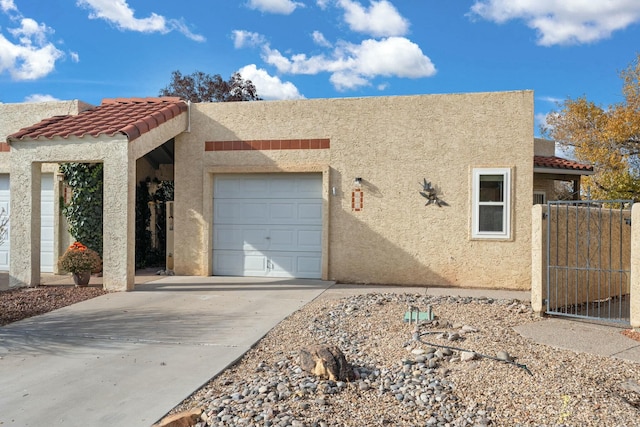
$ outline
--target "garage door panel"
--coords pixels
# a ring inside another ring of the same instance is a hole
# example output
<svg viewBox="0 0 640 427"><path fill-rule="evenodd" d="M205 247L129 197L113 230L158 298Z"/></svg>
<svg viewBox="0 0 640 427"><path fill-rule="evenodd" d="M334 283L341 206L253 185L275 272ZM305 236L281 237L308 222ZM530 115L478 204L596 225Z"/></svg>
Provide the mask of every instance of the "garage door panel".
<svg viewBox="0 0 640 427"><path fill-rule="evenodd" d="M304 230L298 230L297 235L297 246L298 250L303 251L321 251L322 245L322 230L320 229L312 230L306 229Z"/></svg>
<svg viewBox="0 0 640 427"><path fill-rule="evenodd" d="M297 211L296 204L291 202L284 202L279 201L275 202L271 202L269 205L269 215L270 223L284 223L290 223L295 220Z"/></svg>
<svg viewBox="0 0 640 427"><path fill-rule="evenodd" d="M269 213L269 207L268 203L262 202L258 203L251 201L232 200L228 201L225 200L225 203L218 203L215 211L215 215L214 219L220 224L253 224L257 223L262 224L268 223Z"/></svg>
<svg viewBox="0 0 640 427"><path fill-rule="evenodd" d="M214 268L217 275L223 275L238 276L240 271L244 273L241 275L252 277L263 277L267 275L267 257L262 253L255 251L232 251L220 250L216 252Z"/></svg>
<svg viewBox="0 0 640 427"><path fill-rule="evenodd" d="M300 195L306 195L310 198L316 198L318 194L322 195L322 181L313 177L301 177L297 182L298 186L297 193Z"/></svg>
<svg viewBox="0 0 640 427"><path fill-rule="evenodd" d="M297 219L299 223L310 223L308 222L316 223L322 220L322 202L316 202L314 203L299 203L297 213Z"/></svg>
<svg viewBox="0 0 640 427"><path fill-rule="evenodd" d="M267 270L267 258L264 254L257 252L252 251L250 252L245 252L243 269L246 275L253 276L264 276Z"/></svg>
<svg viewBox="0 0 640 427"><path fill-rule="evenodd" d="M269 276L280 277L298 277L319 278L321 275L321 265L320 258L316 256L309 256L295 252L281 252L277 251L270 254L270 267Z"/></svg>
<svg viewBox="0 0 640 427"><path fill-rule="evenodd" d="M268 250L270 243L267 237L269 234L268 229L262 227L253 229L249 228L245 228L242 233L243 239L243 250Z"/></svg>
<svg viewBox="0 0 640 427"><path fill-rule="evenodd" d="M302 255L297 257L297 271L300 276L311 277L321 277L321 263L319 257L310 257Z"/></svg>
<svg viewBox="0 0 640 427"><path fill-rule="evenodd" d="M214 184L214 228L214 274L223 275L321 278L322 226L322 180L320 174L257 174L253 175L217 175Z"/></svg>
<svg viewBox="0 0 640 427"><path fill-rule="evenodd" d="M268 273L269 276L280 277L296 277L296 268L295 270L296 257L294 253L276 252L272 252L269 257L271 262L270 269Z"/></svg>
<svg viewBox="0 0 640 427"><path fill-rule="evenodd" d="M251 228L244 228L247 226L232 225L228 226L225 225L215 228L214 235L214 250L218 249L229 250L267 250L270 243L266 237L269 233L267 228L263 227Z"/></svg>
<svg viewBox="0 0 640 427"><path fill-rule="evenodd" d="M54 242L54 216L55 212L54 205L54 182L52 174L43 174L41 181L41 272L53 272L54 260L53 254ZM5 212L9 215L10 207L10 179L8 174L0 174L0 210L4 208ZM0 270L5 271L9 271L10 257L10 224L8 224L4 243L0 247Z"/></svg>
<svg viewBox="0 0 640 427"><path fill-rule="evenodd" d="M269 245L268 249L273 250L288 250L295 249L296 247L295 231L290 229L271 229L269 232Z"/></svg>
<svg viewBox="0 0 640 427"><path fill-rule="evenodd" d="M321 252L322 230L320 226L298 226L294 227L276 226L269 226L253 227L238 225L221 225L214 228L214 250L259 250L263 251L274 250L279 251L283 250L303 252Z"/></svg>

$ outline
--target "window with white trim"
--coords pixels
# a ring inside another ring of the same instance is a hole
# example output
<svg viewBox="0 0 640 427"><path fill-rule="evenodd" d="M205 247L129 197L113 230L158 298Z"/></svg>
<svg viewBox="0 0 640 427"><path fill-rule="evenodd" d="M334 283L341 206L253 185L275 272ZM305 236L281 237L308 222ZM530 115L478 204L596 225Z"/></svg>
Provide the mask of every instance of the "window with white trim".
<svg viewBox="0 0 640 427"><path fill-rule="evenodd" d="M546 192L542 191L534 191L533 196L533 204L545 204L546 202Z"/></svg>
<svg viewBox="0 0 640 427"><path fill-rule="evenodd" d="M472 238L505 239L510 238L511 228L511 193L511 170L507 168L473 168L473 205Z"/></svg>

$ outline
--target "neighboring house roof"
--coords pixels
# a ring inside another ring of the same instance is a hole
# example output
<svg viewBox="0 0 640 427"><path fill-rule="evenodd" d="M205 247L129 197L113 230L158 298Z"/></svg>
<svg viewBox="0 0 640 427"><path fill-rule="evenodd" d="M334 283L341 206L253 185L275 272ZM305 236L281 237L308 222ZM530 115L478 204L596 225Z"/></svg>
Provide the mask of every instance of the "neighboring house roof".
<svg viewBox="0 0 640 427"><path fill-rule="evenodd" d="M556 173L569 174L588 175L592 175L594 172L593 166L554 156L540 156L534 155L534 172L539 173Z"/></svg>
<svg viewBox="0 0 640 427"><path fill-rule="evenodd" d="M25 128L7 137L7 142L19 140L43 138L50 139L57 137L68 138L73 136L78 137L90 136L97 137L101 135L112 136L123 133L131 141L188 110L187 103L176 97L162 97L160 98L128 98L104 99L101 105L84 111L76 115L55 116L44 120L32 126Z"/></svg>

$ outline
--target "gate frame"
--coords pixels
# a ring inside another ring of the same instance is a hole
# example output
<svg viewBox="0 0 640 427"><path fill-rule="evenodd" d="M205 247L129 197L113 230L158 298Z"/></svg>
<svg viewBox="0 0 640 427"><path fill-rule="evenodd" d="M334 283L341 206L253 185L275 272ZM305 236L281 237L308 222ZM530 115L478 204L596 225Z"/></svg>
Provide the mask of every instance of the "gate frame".
<svg viewBox="0 0 640 427"><path fill-rule="evenodd" d="M532 250L531 291L531 303L533 311L544 316L547 302L547 230L548 222L546 218L547 205L533 205L532 210L532 231L531 246ZM630 306L629 321L631 328L640 329L640 204L636 203L631 209L631 254L629 280L630 286Z"/></svg>

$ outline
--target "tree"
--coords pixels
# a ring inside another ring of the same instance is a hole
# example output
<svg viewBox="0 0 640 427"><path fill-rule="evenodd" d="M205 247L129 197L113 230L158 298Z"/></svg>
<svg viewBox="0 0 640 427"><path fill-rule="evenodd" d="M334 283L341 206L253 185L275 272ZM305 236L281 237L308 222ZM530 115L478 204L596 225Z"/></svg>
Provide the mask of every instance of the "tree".
<svg viewBox="0 0 640 427"><path fill-rule="evenodd" d="M171 83L166 87L160 91L160 96L176 96L192 102L219 102L252 101L261 100L258 95L254 84L249 80L244 80L238 72L234 73L227 82L219 74L211 75L198 71L188 75L184 75L179 71L172 71Z"/></svg>
<svg viewBox="0 0 640 427"><path fill-rule="evenodd" d="M547 120L547 126L542 129L545 136L556 141L564 147L573 149L577 159L594 165L595 174L585 178L583 188L589 188L592 199L629 199L640 200L640 53L620 74L623 84L624 101L604 108L588 100L585 96L574 99L570 98L560 104L560 111L551 113Z"/></svg>

